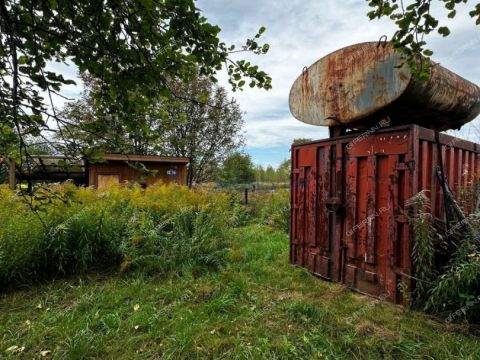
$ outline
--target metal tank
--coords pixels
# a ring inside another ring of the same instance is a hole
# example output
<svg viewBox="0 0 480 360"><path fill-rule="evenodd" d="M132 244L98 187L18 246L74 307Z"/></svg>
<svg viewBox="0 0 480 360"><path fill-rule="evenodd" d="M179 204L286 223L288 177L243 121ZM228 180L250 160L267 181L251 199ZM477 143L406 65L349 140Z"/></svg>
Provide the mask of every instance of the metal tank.
<svg viewBox="0 0 480 360"><path fill-rule="evenodd" d="M391 125L398 125L414 123L438 131L456 129L475 118L480 112L480 87L461 77L438 64L432 65L430 80L421 82L412 76L411 70L406 62L390 43L367 42L343 48L324 57L309 67L304 69L291 88L289 101L290 109L296 119L309 124L325 126L337 126L341 124L358 129L366 128L387 117L391 120Z"/></svg>

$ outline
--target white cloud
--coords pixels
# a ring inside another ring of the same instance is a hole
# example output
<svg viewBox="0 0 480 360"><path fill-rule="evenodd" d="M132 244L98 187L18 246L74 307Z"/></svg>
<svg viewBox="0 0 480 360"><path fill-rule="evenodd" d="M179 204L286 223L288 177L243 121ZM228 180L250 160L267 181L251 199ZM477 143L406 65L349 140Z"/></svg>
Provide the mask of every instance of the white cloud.
<svg viewBox="0 0 480 360"><path fill-rule="evenodd" d="M395 30L394 24L387 20L369 21L366 15L369 10L366 1L352 0L343 1L333 0L256 1L252 0L232 0L227 3L223 0L199 0L198 6L209 20L219 25L222 29L221 36L227 42L236 44L254 34L260 26L265 26L267 31L262 39L271 45L271 50L266 56L242 56L252 60L273 77L273 89L268 92L256 89L250 89L232 94L238 99L242 110L246 111L246 131L247 143L249 147L289 146L293 138L299 137L321 138L327 136L327 129L305 125L295 119L289 114L288 99L290 87L304 66L308 66L320 58L335 50L358 42L375 41L385 34L390 38ZM480 66L478 60L480 40L480 29L468 15L468 7L464 7L459 10L457 18L453 20L446 20L452 31L449 37L443 38L438 35L432 35L430 45L435 53L434 59L461 75L475 82L480 82ZM473 131L456 132L456 136L465 136ZM439 14L444 14L444 10L437 6L434 11Z"/></svg>
<svg viewBox="0 0 480 360"><path fill-rule="evenodd" d="M328 129L325 127L320 127L304 124L287 117L288 118L281 118L273 119L270 121L251 121L246 123L246 128L248 139L248 146L262 148L282 146L289 146L295 138L301 138L320 139L328 136Z"/></svg>

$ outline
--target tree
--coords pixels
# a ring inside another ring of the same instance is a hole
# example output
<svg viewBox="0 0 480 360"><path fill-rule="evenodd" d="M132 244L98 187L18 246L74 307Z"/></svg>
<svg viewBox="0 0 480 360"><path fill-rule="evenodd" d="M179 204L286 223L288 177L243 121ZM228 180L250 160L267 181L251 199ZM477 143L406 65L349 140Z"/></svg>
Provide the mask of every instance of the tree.
<svg viewBox="0 0 480 360"><path fill-rule="evenodd" d="M432 13L431 9L433 0L412 0L408 1L386 0L367 0L368 4L375 9L367 13L370 19L388 17L396 23L398 29L394 35L392 40L395 47L406 55L406 58L414 71L414 74L424 79L429 77L429 70L430 62L425 60L430 58L434 53L426 47L425 36L435 31L445 37L450 34L450 29L446 26L440 26L439 22ZM438 0L441 2L448 13L448 18L454 18L457 13L456 8L461 3L467 3L469 0ZM477 25L480 25L480 3L476 3L469 14L475 21Z"/></svg>
<svg viewBox="0 0 480 360"><path fill-rule="evenodd" d="M265 177L266 181L276 182L276 172L274 168L270 165L266 167L265 172Z"/></svg>
<svg viewBox="0 0 480 360"><path fill-rule="evenodd" d="M220 182L224 184L228 184L249 183L255 181L255 176L254 167L250 155L238 152L234 152L226 158L222 164L220 171L219 178Z"/></svg>
<svg viewBox="0 0 480 360"><path fill-rule="evenodd" d="M291 165L291 160L284 160L279 166L277 169L277 179L280 181L287 181L290 179Z"/></svg>
<svg viewBox="0 0 480 360"><path fill-rule="evenodd" d="M94 96L101 87L100 82L87 73L82 73L80 76L84 85L84 89L80 99L66 104L60 113L61 118L66 119L66 123L60 125L56 137L60 144L61 152L68 154L81 154L88 157L96 157L105 152L144 154L155 154L154 148L163 134L166 117L163 113L167 113L162 108L162 102L155 97L133 112L127 115L122 113L111 113L100 103L96 102Z"/></svg>
<svg viewBox="0 0 480 360"><path fill-rule="evenodd" d="M35 137L55 128L55 124L64 124L68 121L59 117L53 106L53 98L60 95L62 85L75 83L46 67L52 62L74 64L82 72L87 72L102 84L94 96L95 101L102 104L108 114L115 114L127 118L145 105L152 96L180 98L170 87L167 78L187 79L196 71L216 82L217 72L223 68L228 69L229 81L234 90L242 88L248 80L250 87L271 88L271 78L251 62L231 59L231 53L247 50L261 55L268 51L268 45L259 44L258 39L264 31L263 27L238 50L220 41L219 36L220 28L209 23L196 7L194 0L125 0L120 2L112 0L51 0L47 1L27 0L5 0L0 2L0 128L2 139L12 131L16 134L16 144L20 158L26 156L28 136ZM137 118L131 117L130 127L134 129ZM192 101L199 99L182 99Z"/></svg>
<svg viewBox="0 0 480 360"><path fill-rule="evenodd" d="M258 165L254 167L255 179L256 182L260 182L265 181L265 172L264 168L260 165Z"/></svg>
<svg viewBox="0 0 480 360"><path fill-rule="evenodd" d="M241 133L244 121L239 106L234 99L230 99L225 89L214 84L210 79L196 76L187 83L176 81L172 86L177 93L187 98L195 97L203 99L203 103L187 102L166 103L162 106L162 110L167 112L163 135L155 150L160 153L166 155L186 157L189 159L189 166L186 183L190 186L195 183L199 183L212 178L217 164L224 160L227 155L243 144L243 137Z"/></svg>
<svg viewBox="0 0 480 360"><path fill-rule="evenodd" d="M100 109L91 98L97 84L88 76L82 76L87 87L83 94L82 99L67 105L61 115L70 120L68 125L61 127L61 138L66 139L64 152L80 152L87 156L109 152L145 154L185 157L189 159L187 182L189 186L210 179L216 164L224 160L225 156L240 146L243 142L241 131L243 124L243 118L239 106L234 99L230 99L225 89L218 86L208 77L195 75L187 83L180 80L169 80L169 86L183 99L202 99L202 102L186 101L176 101L161 97L153 99L141 109L125 118L121 116L112 116ZM132 115L136 118L135 127L130 126Z"/></svg>
<svg viewBox="0 0 480 360"><path fill-rule="evenodd" d="M282 182L289 181L290 177L290 166L291 160L284 160L276 169L271 166L267 166L266 170L261 165L254 167L255 176L255 180L259 182Z"/></svg>

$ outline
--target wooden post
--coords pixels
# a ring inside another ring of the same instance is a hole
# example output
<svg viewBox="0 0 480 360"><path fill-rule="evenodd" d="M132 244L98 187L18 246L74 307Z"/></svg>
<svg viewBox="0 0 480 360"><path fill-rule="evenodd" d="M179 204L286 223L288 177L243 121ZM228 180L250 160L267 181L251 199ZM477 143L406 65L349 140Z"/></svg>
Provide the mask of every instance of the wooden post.
<svg viewBox="0 0 480 360"><path fill-rule="evenodd" d="M245 205L248 205L248 188L245 188Z"/></svg>
<svg viewBox="0 0 480 360"><path fill-rule="evenodd" d="M16 178L15 169L16 171L15 161L10 159L9 161L8 159L9 171L9 185L11 190L15 190L16 186Z"/></svg>

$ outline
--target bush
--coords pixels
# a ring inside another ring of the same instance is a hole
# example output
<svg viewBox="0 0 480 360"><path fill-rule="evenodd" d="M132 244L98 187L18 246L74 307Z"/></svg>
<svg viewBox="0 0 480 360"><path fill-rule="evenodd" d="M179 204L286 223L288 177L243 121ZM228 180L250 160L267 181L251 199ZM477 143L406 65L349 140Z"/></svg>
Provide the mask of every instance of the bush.
<svg viewBox="0 0 480 360"><path fill-rule="evenodd" d="M444 239L446 234L440 234L432 224L432 217L429 212L429 203L421 193L412 203L420 207L415 217L409 216L409 220L413 228L414 235L413 258L416 267L415 278L414 305L427 311L444 317L447 322L464 320L474 323L480 323L480 241L478 236L480 227L479 215L474 214L456 225L460 225L466 220L474 230L470 235L467 231L452 235L448 244ZM464 229L463 225L458 228Z"/></svg>
<svg viewBox="0 0 480 360"><path fill-rule="evenodd" d="M158 273L162 274L175 272L180 273L186 270L190 272L201 273L208 269L217 268L224 264L225 255L227 247L224 234L225 218L216 208L182 208L182 209L158 224L156 224L148 213L144 212L136 213L129 223L127 241L124 245L125 258L121 266L122 271L138 271L149 274Z"/></svg>
<svg viewBox="0 0 480 360"><path fill-rule="evenodd" d="M478 239L470 238L466 238L452 255L450 260L442 269L442 274L436 280L430 290L430 297L426 303L425 308L429 311L443 315L448 322L453 321L467 320L472 323L480 323L480 247L478 244Z"/></svg>
<svg viewBox="0 0 480 360"><path fill-rule="evenodd" d="M251 217L262 224L267 226L274 230L282 231L286 233L289 233L290 211L290 192L287 190L280 190L269 193L258 193L252 196L251 205Z"/></svg>
<svg viewBox="0 0 480 360"><path fill-rule="evenodd" d="M249 224L255 223L264 225L275 231L289 232L290 214L290 192L287 190L280 190L269 192L258 191L249 193L249 200L248 205L245 205L243 192L237 192L233 190L228 190L224 193L227 194L230 200L231 216L231 224L235 226L243 226Z"/></svg>
<svg viewBox="0 0 480 360"><path fill-rule="evenodd" d="M121 265L121 271L140 271L164 274L188 270L198 272L222 266L227 246L226 242L230 210L227 196L219 193L211 194L201 191L193 191L174 185L159 185L143 190L137 187L113 187L103 192L88 188L77 188L71 184L50 186L38 190L34 199L26 199L0 186L0 216L2 223L0 230L0 285L23 283L65 275L81 273L93 269L104 269Z"/></svg>

